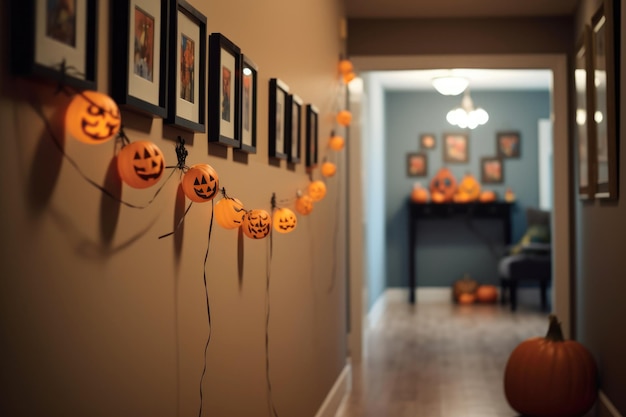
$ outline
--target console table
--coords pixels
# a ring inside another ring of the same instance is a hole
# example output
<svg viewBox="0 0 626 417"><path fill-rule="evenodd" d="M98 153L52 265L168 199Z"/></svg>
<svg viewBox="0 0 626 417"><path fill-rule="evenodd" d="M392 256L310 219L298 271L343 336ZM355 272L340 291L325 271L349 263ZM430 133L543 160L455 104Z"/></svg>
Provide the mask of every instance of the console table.
<svg viewBox="0 0 626 417"><path fill-rule="evenodd" d="M493 219L503 222L504 238L505 245L511 244L511 213L512 203L504 202L495 202L483 203L479 202L465 203L415 203L409 199L409 300L411 304L415 304L415 291L417 283L416 270L415 251L417 244L417 229L418 221L426 219L463 217L487 219Z"/></svg>

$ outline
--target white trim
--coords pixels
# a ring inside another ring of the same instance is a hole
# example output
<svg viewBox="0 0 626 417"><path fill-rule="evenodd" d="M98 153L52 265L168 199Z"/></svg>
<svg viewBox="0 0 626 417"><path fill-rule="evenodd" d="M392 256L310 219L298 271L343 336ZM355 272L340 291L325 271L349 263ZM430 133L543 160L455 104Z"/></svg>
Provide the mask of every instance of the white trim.
<svg viewBox="0 0 626 417"><path fill-rule="evenodd" d="M612 403L606 395L601 391L599 391L599 400L607 410L608 410L612 417L623 417L622 415Z"/></svg>
<svg viewBox="0 0 626 417"><path fill-rule="evenodd" d="M315 416L316 417L335 417L351 389L351 367L348 362L335 382Z"/></svg>

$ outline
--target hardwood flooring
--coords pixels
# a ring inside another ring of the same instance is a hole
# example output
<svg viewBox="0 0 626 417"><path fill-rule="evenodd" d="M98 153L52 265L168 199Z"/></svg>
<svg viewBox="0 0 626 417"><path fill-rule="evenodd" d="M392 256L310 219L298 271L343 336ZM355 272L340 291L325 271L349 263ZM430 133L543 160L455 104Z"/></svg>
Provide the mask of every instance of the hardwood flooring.
<svg viewBox="0 0 626 417"><path fill-rule="evenodd" d="M547 313L540 313L538 308L526 308L521 305L516 313L499 305L482 305L456 306L449 299L419 300L414 306L409 305L404 292L401 297L389 297L380 319L366 334L363 359L361 363L352 363L352 390L336 417L512 417L518 414L509 407L504 395L502 382L506 362L510 353L520 342L530 337L545 335L548 325Z"/></svg>

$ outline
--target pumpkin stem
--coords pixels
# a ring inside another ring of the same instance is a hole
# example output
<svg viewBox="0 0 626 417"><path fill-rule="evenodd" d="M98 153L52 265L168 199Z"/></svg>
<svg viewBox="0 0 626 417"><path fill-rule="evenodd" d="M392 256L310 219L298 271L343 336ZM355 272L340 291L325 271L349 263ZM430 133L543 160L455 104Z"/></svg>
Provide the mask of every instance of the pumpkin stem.
<svg viewBox="0 0 626 417"><path fill-rule="evenodd" d="M547 340L560 342L564 341L563 332L562 334L561 324L558 320L557 316L553 314L549 314L549 328L546 337Z"/></svg>

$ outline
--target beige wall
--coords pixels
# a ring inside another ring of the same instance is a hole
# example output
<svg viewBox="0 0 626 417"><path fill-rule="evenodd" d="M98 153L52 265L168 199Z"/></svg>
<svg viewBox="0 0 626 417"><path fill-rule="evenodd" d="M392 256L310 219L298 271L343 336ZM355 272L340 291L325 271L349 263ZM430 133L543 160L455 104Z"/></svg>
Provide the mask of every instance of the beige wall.
<svg viewBox="0 0 626 417"><path fill-rule="evenodd" d="M120 206L91 186L55 147L34 107L40 106L47 119L56 120L69 100L49 86L11 77L5 63L0 78L0 120L3 130L0 160L4 174L0 178L1 211L0 294L0 330L2 334L2 397L0 414L15 416L189 416L198 414L200 381L208 327L203 276L211 203L193 205L178 236L158 240L158 236L172 230L184 202L177 198L177 175L167 183L153 204L142 210ZM271 165L267 157L268 79L277 76L305 101L320 108L320 145L322 154L339 103L336 64L342 45L339 33L340 5L338 0L206 1L191 1L208 19L208 32L223 32L259 65L258 154L243 158L217 145L208 146L206 134L191 135L163 125L160 119L149 119L124 111L123 117L130 140L151 139L163 150L170 165L175 163L174 140L180 133L187 139L188 163L207 162L216 169L229 194L242 200L247 208L269 208L273 191L279 200L290 199L309 182L303 166ZM328 181L328 194L308 217L299 216L299 228L290 235L274 235L271 269L270 369L274 402L280 416L313 416L346 363L345 244L345 185L342 173ZM265 287L269 241L238 240L237 233L214 226L206 269L213 327L203 388L205 416L268 416L265 351ZM115 175L106 173L114 152L113 142L91 147L67 137L63 147L86 176L107 187L120 187L123 200L143 205L152 197L154 189L136 190L117 184ZM108 91L108 0L99 3L98 76L99 90ZM1 62L7 62L7 18L2 10ZM340 172L345 157L338 158Z"/></svg>

